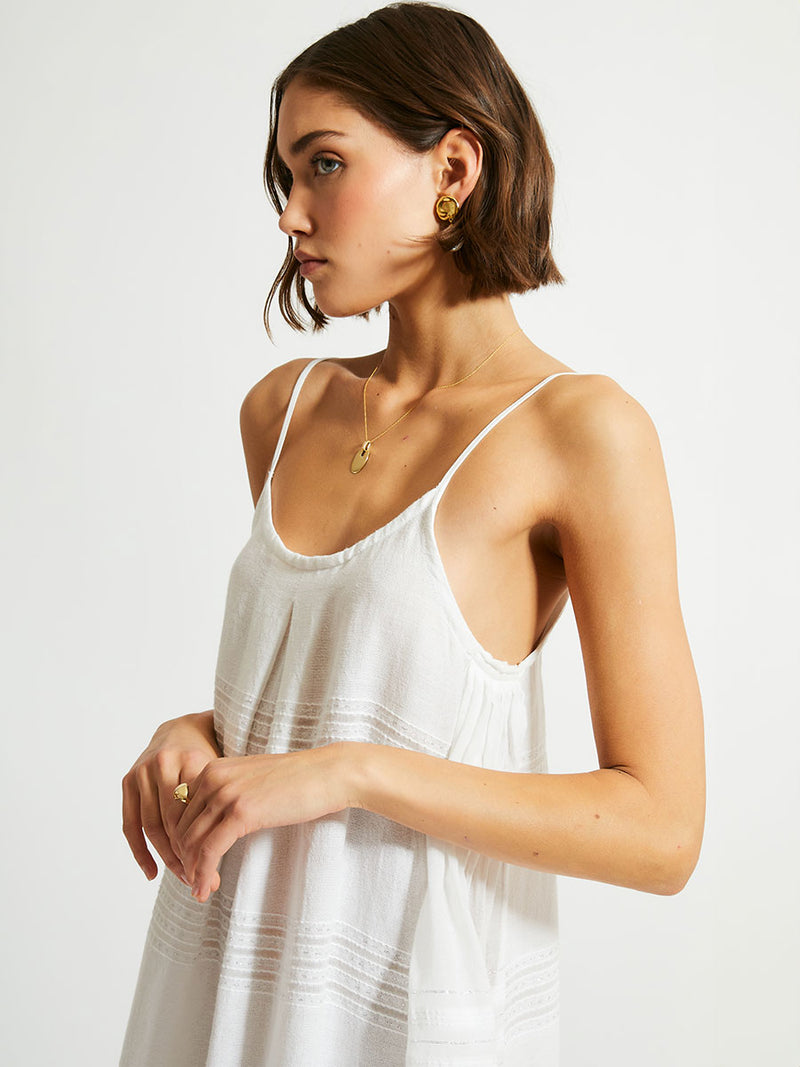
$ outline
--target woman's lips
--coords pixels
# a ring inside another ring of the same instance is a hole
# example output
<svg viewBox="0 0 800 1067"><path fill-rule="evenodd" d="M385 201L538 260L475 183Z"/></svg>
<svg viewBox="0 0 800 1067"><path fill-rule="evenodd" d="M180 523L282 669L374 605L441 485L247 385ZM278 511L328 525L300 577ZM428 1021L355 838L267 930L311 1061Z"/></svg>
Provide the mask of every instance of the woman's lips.
<svg viewBox="0 0 800 1067"><path fill-rule="evenodd" d="M314 273L328 262L325 260L310 259L300 263L299 272L303 277L308 277L314 274Z"/></svg>

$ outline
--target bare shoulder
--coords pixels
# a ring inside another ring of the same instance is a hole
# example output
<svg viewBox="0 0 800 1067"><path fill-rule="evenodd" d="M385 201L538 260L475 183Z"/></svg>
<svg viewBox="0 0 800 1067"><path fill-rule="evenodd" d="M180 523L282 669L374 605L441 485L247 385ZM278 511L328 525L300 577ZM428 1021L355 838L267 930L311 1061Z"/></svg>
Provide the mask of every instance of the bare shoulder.
<svg viewBox="0 0 800 1067"><path fill-rule="evenodd" d="M565 375L542 392L541 414L547 422L548 435L556 452L570 465L600 462L604 463L616 456L623 459L632 450L636 453L659 447L657 433L653 422L645 408L613 379L603 374Z"/></svg>
<svg viewBox="0 0 800 1067"><path fill-rule="evenodd" d="M645 408L612 378L602 374L566 374L542 391L542 408L552 432L557 433L559 446L579 449L612 447L615 441L623 445L629 437L655 435L655 427Z"/></svg>
<svg viewBox="0 0 800 1067"><path fill-rule="evenodd" d="M254 503L258 500L277 441L292 391L302 370L312 361L308 358L297 358L275 367L249 389L241 404L240 413L240 428L247 469Z"/></svg>
<svg viewBox="0 0 800 1067"><path fill-rule="evenodd" d="M631 505L661 496L666 492L666 479L661 448L656 428L646 409L611 377L599 373L563 376L542 392L549 394L541 408L551 448L551 459L558 473L560 511L565 518L597 509Z"/></svg>
<svg viewBox="0 0 800 1067"><path fill-rule="evenodd" d="M300 357L289 361L274 368L250 388L243 400L240 411L241 423L243 432L253 430L261 432L276 420L280 422L287 406L293 388L301 372L312 359Z"/></svg>

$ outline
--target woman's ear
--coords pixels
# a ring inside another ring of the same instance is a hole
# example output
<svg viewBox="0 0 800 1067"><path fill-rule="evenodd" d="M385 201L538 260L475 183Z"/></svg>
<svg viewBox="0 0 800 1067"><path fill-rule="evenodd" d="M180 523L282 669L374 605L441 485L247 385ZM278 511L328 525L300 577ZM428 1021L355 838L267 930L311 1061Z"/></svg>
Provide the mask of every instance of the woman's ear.
<svg viewBox="0 0 800 1067"><path fill-rule="evenodd" d="M436 187L439 194L453 196L462 205L473 190L481 173L483 158L483 150L480 140L469 130L459 126L450 130L440 141L434 151L434 159Z"/></svg>

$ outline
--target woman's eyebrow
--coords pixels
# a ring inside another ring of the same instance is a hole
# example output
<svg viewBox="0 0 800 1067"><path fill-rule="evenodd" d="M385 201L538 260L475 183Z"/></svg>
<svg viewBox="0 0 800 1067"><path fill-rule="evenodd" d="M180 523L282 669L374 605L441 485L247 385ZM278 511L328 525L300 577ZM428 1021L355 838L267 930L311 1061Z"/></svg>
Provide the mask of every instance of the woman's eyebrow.
<svg viewBox="0 0 800 1067"><path fill-rule="evenodd" d="M325 129L320 129L311 131L303 135L294 142L290 147L289 155L295 156L304 150L315 141L324 137L345 137L348 135L341 131ZM278 158L283 164L283 160L278 152Z"/></svg>

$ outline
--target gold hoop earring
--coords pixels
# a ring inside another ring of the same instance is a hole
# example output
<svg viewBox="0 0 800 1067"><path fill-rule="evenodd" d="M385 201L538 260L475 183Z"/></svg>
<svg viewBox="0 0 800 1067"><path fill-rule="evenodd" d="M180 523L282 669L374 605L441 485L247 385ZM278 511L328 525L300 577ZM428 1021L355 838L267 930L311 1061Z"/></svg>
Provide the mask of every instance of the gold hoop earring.
<svg viewBox="0 0 800 1067"><path fill-rule="evenodd" d="M445 194L440 196L435 203L435 213L440 220L447 223L451 223L456 217L460 209L459 203L454 197Z"/></svg>

